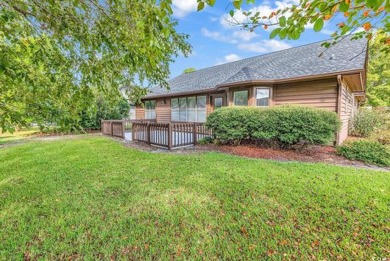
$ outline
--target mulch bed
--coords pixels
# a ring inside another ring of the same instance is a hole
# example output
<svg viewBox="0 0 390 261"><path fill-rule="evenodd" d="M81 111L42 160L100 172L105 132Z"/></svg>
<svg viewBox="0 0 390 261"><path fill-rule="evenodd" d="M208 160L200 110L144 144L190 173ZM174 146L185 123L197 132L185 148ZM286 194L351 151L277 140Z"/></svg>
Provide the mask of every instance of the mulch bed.
<svg viewBox="0 0 390 261"><path fill-rule="evenodd" d="M336 154L336 149L331 146L310 146L303 150L293 150L270 148L253 145L239 145L235 146L229 145L201 145L169 151L164 149L153 147L141 142L126 142L126 146L146 151L179 154L185 154L200 153L210 151L215 151L233 155L251 158L256 158L287 162L288 161L311 162L320 162L330 164L373 169L390 170L388 169L366 164L362 162L349 160Z"/></svg>

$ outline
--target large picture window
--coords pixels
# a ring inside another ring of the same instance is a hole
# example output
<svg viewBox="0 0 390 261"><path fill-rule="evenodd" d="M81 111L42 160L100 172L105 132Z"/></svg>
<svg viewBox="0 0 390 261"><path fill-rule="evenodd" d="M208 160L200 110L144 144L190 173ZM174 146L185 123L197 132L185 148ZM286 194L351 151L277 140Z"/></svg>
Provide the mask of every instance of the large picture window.
<svg viewBox="0 0 390 261"><path fill-rule="evenodd" d="M150 101L145 101L145 119L156 119L156 101L154 100L148 100Z"/></svg>
<svg viewBox="0 0 390 261"><path fill-rule="evenodd" d="M206 96L193 96L191 97L175 98L171 99L171 121L199 122L206 122Z"/></svg>
<svg viewBox="0 0 390 261"><path fill-rule="evenodd" d="M234 106L248 106L248 90L244 90L242 91L235 91L233 97L234 102Z"/></svg>
<svg viewBox="0 0 390 261"><path fill-rule="evenodd" d="M270 88L256 88L256 106L263 107L267 107L269 106L270 94Z"/></svg>

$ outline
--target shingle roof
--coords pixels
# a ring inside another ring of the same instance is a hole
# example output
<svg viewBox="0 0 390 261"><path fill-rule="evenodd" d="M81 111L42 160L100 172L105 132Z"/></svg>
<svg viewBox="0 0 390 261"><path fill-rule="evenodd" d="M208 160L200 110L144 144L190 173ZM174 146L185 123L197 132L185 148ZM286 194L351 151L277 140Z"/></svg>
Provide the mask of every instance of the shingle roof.
<svg viewBox="0 0 390 261"><path fill-rule="evenodd" d="M279 80L300 77L319 75L346 71L363 69L365 64L367 41L366 39L352 40L348 37L326 50L321 44L326 41L319 42L262 55L224 64L198 70L194 72L180 75L168 81L170 91L164 88L156 87L151 88L151 93L147 96L153 96L178 93L199 91L213 89L220 85L253 80ZM324 55L320 56L321 52Z"/></svg>

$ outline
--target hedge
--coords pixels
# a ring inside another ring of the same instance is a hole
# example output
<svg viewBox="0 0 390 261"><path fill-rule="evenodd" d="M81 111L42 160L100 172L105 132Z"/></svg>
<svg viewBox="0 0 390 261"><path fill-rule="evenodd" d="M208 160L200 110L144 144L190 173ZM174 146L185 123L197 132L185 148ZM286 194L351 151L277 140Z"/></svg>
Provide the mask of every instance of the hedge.
<svg viewBox="0 0 390 261"><path fill-rule="evenodd" d="M340 123L336 113L315 108L289 105L267 108L245 107L229 107L217 109L207 117L206 127L213 129L214 137L221 143L239 144L243 140L257 141L259 140L276 142L282 146L288 146L296 144L322 144L330 142L335 136L335 132L339 129Z"/></svg>

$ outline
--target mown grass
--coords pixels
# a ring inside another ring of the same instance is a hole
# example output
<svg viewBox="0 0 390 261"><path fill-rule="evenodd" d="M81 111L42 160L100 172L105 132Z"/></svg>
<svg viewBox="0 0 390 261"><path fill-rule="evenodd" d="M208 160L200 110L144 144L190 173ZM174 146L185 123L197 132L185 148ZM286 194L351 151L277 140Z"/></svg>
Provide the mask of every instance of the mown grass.
<svg viewBox="0 0 390 261"><path fill-rule="evenodd" d="M260 258L281 259L306 259L314 257L320 259L365 259L389 257L390 234L390 174L385 172L339 167L322 164L288 163L249 159L215 153L187 155L149 153L127 148L116 142L104 137L84 137L70 140L32 142L7 148L0 149L0 259L107 259L111 258L126 259L256 259Z"/></svg>

